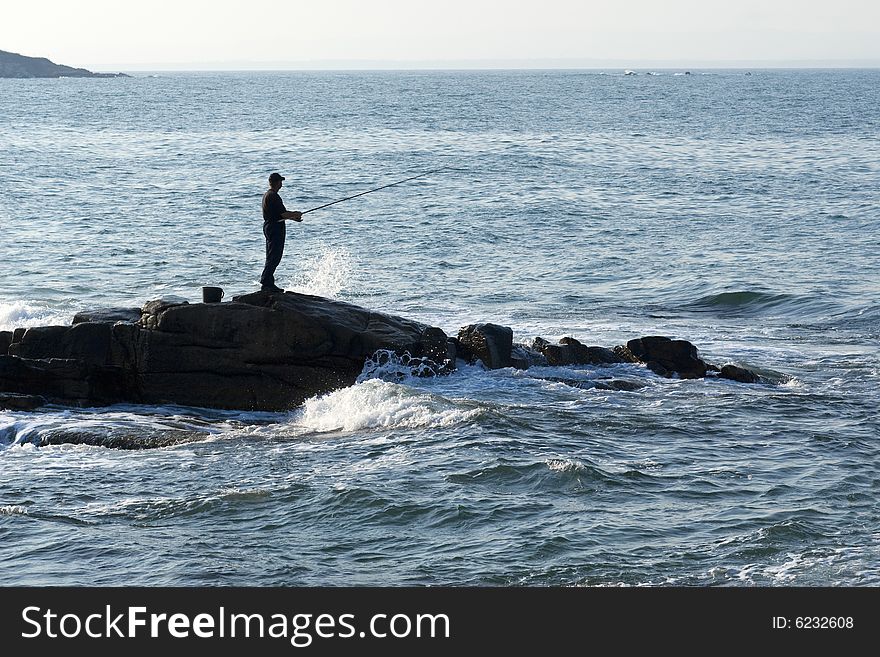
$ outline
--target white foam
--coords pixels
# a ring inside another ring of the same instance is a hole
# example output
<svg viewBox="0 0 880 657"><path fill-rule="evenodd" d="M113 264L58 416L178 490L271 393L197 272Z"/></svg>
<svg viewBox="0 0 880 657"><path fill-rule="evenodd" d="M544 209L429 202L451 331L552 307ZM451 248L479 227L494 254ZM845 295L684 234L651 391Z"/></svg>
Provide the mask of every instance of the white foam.
<svg viewBox="0 0 880 657"><path fill-rule="evenodd" d="M28 511L25 507L18 505L8 505L4 506L0 506L0 516L5 515L28 515Z"/></svg>
<svg viewBox="0 0 880 657"><path fill-rule="evenodd" d="M301 412L295 419L295 423L313 432L352 431L377 428L431 428L444 427L473 420L481 413L480 409L457 407L453 402L442 397L425 393L403 385L372 379L326 395L307 400Z"/></svg>
<svg viewBox="0 0 880 657"><path fill-rule="evenodd" d="M299 271L282 287L296 292L329 298L335 298L344 293L350 294L356 291L355 268L354 260L347 250L339 248L322 247L318 252L299 261Z"/></svg>
<svg viewBox="0 0 880 657"><path fill-rule="evenodd" d="M36 326L61 325L70 325L72 317L69 312L50 307L44 304L29 303L24 301L14 301L12 302L0 302L0 330L11 331L17 328L28 328Z"/></svg>
<svg viewBox="0 0 880 657"><path fill-rule="evenodd" d="M582 462L576 460L557 458L555 459L549 459L545 461L546 464L551 471L558 472L577 472L583 470L585 466Z"/></svg>

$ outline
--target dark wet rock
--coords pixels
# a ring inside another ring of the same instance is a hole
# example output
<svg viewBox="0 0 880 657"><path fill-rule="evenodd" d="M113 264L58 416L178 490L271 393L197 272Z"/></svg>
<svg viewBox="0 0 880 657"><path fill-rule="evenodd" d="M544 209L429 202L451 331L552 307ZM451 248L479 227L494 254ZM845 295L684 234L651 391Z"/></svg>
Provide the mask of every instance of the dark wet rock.
<svg viewBox="0 0 880 657"><path fill-rule="evenodd" d="M98 367L78 360L68 359L29 359L8 355L0 357L0 391L42 395L53 400L59 400L80 405L113 403L127 398L133 391L128 388L126 373L119 368L109 367Z"/></svg>
<svg viewBox="0 0 880 657"><path fill-rule="evenodd" d="M564 347L568 347L576 364L586 364L601 365L614 364L624 362L612 350L604 347L596 346L588 346L584 345L575 339L570 337L562 337L559 342Z"/></svg>
<svg viewBox="0 0 880 657"><path fill-rule="evenodd" d="M717 366L716 365L707 363L706 366L707 372L720 373L721 369Z"/></svg>
<svg viewBox="0 0 880 657"><path fill-rule="evenodd" d="M206 435L201 433L189 431L160 431L153 433L142 431L135 433L113 432L108 433L104 432L100 433L81 430L72 430L67 429L42 432L22 440L39 446L58 445L64 444L85 445L115 449L128 450L156 449L189 443L205 439Z"/></svg>
<svg viewBox="0 0 880 657"><path fill-rule="evenodd" d="M9 354L28 359L74 359L97 365L108 365L110 348L111 324L93 323L81 323L70 326L52 326L31 328L26 331L19 342L10 346Z"/></svg>
<svg viewBox="0 0 880 657"><path fill-rule="evenodd" d="M545 339L539 337L534 340L531 348L542 354L546 359L549 365L605 365L625 362L613 350L597 346L588 346L571 337L563 337L556 346Z"/></svg>
<svg viewBox="0 0 880 657"><path fill-rule="evenodd" d="M612 351L622 362L629 363L640 363L639 359L629 350L629 348L623 345L620 345L613 347Z"/></svg>
<svg viewBox="0 0 880 657"><path fill-rule="evenodd" d="M187 301L174 298L162 298L145 303L141 310L141 317L137 321L138 325L148 329L156 329L161 315L165 311L171 308L183 305L189 305Z"/></svg>
<svg viewBox="0 0 880 657"><path fill-rule="evenodd" d="M377 313L346 303L296 293L272 294L256 293L238 297L231 303L189 304L176 299L155 300L144 305L138 323L82 322L69 326L30 328L9 346L9 355L0 356L0 390L44 395L48 398L82 405L119 402L164 403L238 409L281 410L299 406L306 398L353 384L368 358L379 350L387 350L418 364L421 372L445 373L455 368L449 357L449 339L442 330L406 319Z"/></svg>
<svg viewBox="0 0 880 657"><path fill-rule="evenodd" d="M73 317L72 324L87 323L113 323L120 322L135 323L141 320L142 314L141 308L135 307L125 307L123 308L105 308L79 312Z"/></svg>
<svg viewBox="0 0 880 657"><path fill-rule="evenodd" d="M612 379L610 380L602 380L596 381L596 387L601 389L619 391L627 391L627 392L639 390L645 387L645 384L640 382L623 379Z"/></svg>
<svg viewBox="0 0 880 657"><path fill-rule="evenodd" d="M488 369L497 369L512 366L512 346L513 332L511 328L489 323L480 323L461 327L458 336L458 341L462 357L470 362L480 360Z"/></svg>
<svg viewBox="0 0 880 657"><path fill-rule="evenodd" d="M568 336L555 345L537 337L531 346L512 344L513 329L486 323L463 326L456 339L448 337L441 329L341 302L303 294L258 292L235 297L232 302L190 304L175 298L153 300L141 308L109 309L78 314L73 325L39 327L0 333L0 392L40 396L52 403L98 405L125 402L156 404L162 403L248 410L286 410L298 406L307 398L354 384L368 363L390 376L427 376L452 372L457 357L481 361L490 369L544 365L606 365L624 362L642 362L661 376L702 377L708 369L691 343L657 336L644 337L612 350L586 345ZM628 391L641 385L625 380L610 379L575 385ZM757 373L727 365L719 374L747 382ZM378 362L374 357L382 351L390 361ZM765 382L776 381L761 371Z"/></svg>
<svg viewBox="0 0 880 657"><path fill-rule="evenodd" d="M60 357L60 344L62 337L71 328L68 326L45 326L26 329L18 334L19 329L15 329L19 339L14 339L8 350L8 354L25 358ZM40 354L50 354L45 357Z"/></svg>
<svg viewBox="0 0 880 657"><path fill-rule="evenodd" d="M751 370L731 364L725 364L720 370L719 377L724 378L743 383L757 383L761 382L761 377L756 373Z"/></svg>
<svg viewBox="0 0 880 657"><path fill-rule="evenodd" d="M525 345L513 345L511 353L511 362L513 367L524 370L534 366L544 366L548 365L547 358L541 353Z"/></svg>
<svg viewBox="0 0 880 657"><path fill-rule="evenodd" d="M28 411L33 410L46 404L47 400L43 397L38 395L32 395L4 392L0 392L0 409L7 410Z"/></svg>
<svg viewBox="0 0 880 657"><path fill-rule="evenodd" d="M623 379L575 379L563 377L539 377L543 380L550 381L563 384L571 387L583 389L596 389L614 391L635 391L645 387L644 383Z"/></svg>
<svg viewBox="0 0 880 657"><path fill-rule="evenodd" d="M423 331L420 337L422 347L414 347L420 351L419 356L430 360L441 365L445 364L454 366L455 360L455 351L450 355L450 342L448 337L441 329L434 327L427 327Z"/></svg>
<svg viewBox="0 0 880 657"><path fill-rule="evenodd" d="M629 341L626 346L633 356L643 363L650 369L660 376L671 377L677 374L681 378L700 378L706 375L706 363L699 358L697 348L690 342L683 340L675 340L662 336L648 336Z"/></svg>

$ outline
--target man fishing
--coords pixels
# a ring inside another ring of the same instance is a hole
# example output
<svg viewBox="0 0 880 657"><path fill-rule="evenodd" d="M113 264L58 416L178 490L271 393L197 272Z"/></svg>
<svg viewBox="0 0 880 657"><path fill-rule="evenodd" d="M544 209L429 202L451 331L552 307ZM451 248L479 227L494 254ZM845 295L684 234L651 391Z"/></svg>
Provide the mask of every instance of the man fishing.
<svg viewBox="0 0 880 657"><path fill-rule="evenodd" d="M290 219L298 222L302 221L302 213L298 211L288 211L278 193L286 179L277 172L273 172L268 178L269 188L262 197L263 232L266 240L266 256L265 265L260 278L260 282L262 291L280 293L285 291L275 284L274 274L282 258L286 236L286 227L285 220Z"/></svg>
<svg viewBox="0 0 880 657"><path fill-rule="evenodd" d="M413 176L321 205L302 212L296 211L287 211L278 193L285 179L278 172L269 175L269 190L263 195L262 204L262 211L264 220L263 231L266 238L266 262L260 280L262 290L269 292L284 292L284 290L276 286L274 280L274 273L282 257L286 233L285 220L292 219L299 222L304 214L329 207L346 201L448 169L447 166Z"/></svg>

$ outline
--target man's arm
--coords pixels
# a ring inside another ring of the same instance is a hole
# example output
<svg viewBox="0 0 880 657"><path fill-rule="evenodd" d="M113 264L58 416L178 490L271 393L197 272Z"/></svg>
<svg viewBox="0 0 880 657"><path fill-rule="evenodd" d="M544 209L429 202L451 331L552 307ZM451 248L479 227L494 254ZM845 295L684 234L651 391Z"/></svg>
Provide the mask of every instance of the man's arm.
<svg viewBox="0 0 880 657"><path fill-rule="evenodd" d="M285 211L281 213L282 220L291 219L298 222L302 222L302 213L298 211Z"/></svg>

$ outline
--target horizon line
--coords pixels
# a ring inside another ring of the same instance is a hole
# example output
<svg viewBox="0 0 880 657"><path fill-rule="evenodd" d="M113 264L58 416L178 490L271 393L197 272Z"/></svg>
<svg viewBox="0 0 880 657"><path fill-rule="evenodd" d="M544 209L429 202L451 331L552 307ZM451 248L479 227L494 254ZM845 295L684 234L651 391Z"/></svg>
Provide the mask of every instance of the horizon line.
<svg viewBox="0 0 880 657"><path fill-rule="evenodd" d="M744 69L815 68L880 68L880 59L865 58L811 59L745 59L714 60L630 59L542 58L536 59L386 60L359 60L337 59L281 61L247 61L237 60L202 62L164 62L124 63L117 66L94 67L95 72L164 72L169 71L192 72L209 72L330 71L361 71L478 70L598 70L648 68L663 69Z"/></svg>

